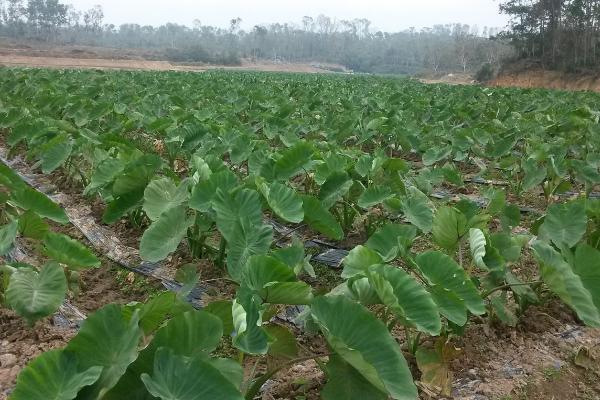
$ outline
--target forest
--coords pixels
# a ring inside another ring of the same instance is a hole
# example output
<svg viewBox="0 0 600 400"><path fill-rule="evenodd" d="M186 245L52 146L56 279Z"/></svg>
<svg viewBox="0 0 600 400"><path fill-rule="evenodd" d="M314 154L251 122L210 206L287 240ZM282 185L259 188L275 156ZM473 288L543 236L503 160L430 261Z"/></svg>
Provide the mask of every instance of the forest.
<svg viewBox="0 0 600 400"><path fill-rule="evenodd" d="M509 39L521 58L538 59L544 68L572 71L597 67L600 60L600 0L510 0L503 1L500 7L501 11L511 16L511 20L508 28L501 36Z"/></svg>
<svg viewBox="0 0 600 400"><path fill-rule="evenodd" d="M103 9L99 6L83 11L55 0L0 0L0 36L58 44L85 45L132 49L150 49L160 52L155 56L177 62L198 62L231 65L239 64L244 59L280 62L324 62L340 64L357 72L412 74L428 71L435 73L462 72L476 72L483 64L495 64L512 53L511 48L501 40L494 39L501 29L494 27L482 27L457 24L436 25L430 28L410 28L394 32L384 32L373 28L372 22L366 19L340 20L323 15L315 17L305 16L299 23L277 23L257 26L244 30L241 18L232 18L229 26L224 28L204 25L197 18L192 27L171 23L156 27L139 25L134 23L117 26L105 22Z"/></svg>

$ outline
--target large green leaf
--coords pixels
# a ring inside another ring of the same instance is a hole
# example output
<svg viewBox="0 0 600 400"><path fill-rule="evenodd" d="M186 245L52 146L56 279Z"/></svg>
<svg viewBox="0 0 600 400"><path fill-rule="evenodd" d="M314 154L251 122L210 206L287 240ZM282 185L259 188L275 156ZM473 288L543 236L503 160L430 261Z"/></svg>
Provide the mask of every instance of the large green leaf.
<svg viewBox="0 0 600 400"><path fill-rule="evenodd" d="M0 228L0 256L4 255L10 250L17 235L18 225L19 227L19 221L15 220Z"/></svg>
<svg viewBox="0 0 600 400"><path fill-rule="evenodd" d="M581 279L584 286L590 293L597 309L600 310L600 251L582 242L577 248L575 254L575 259L573 265L573 270Z"/></svg>
<svg viewBox="0 0 600 400"><path fill-rule="evenodd" d="M429 200L427 196L415 188L410 188L408 196L402 200L402 210L404 213L406 219L422 231L426 233L431 232L433 221L433 211L429 204Z"/></svg>
<svg viewBox="0 0 600 400"><path fill-rule="evenodd" d="M266 196L267 201L271 210L280 217L285 220L292 223L300 223L304 218L304 211L302 205L302 199L294 190L283 184L275 182L268 186L268 190Z"/></svg>
<svg viewBox="0 0 600 400"><path fill-rule="evenodd" d="M347 173L343 171L336 171L329 175L321 187L319 193L319 199L325 208L328 209L332 207L335 203L348 193L353 182Z"/></svg>
<svg viewBox="0 0 600 400"><path fill-rule="evenodd" d="M543 223L540 227L539 232L540 238L549 239L558 246L566 245L573 248L581 239L585 233L587 225L587 219L584 201L579 200L561 204L554 204L549 207Z"/></svg>
<svg viewBox="0 0 600 400"><path fill-rule="evenodd" d="M360 196L357 201L357 204L361 207L366 209L374 206L388 199L392 198L394 194L391 189L387 186L374 185L367 188Z"/></svg>
<svg viewBox="0 0 600 400"><path fill-rule="evenodd" d="M382 257L375 251L365 246L360 245L353 248L343 260L344 268L341 275L343 278L347 279L357 275L366 275L370 266L383 263L384 261Z"/></svg>
<svg viewBox="0 0 600 400"><path fill-rule="evenodd" d="M277 178L283 180L288 180L302 171L309 165L314 150L310 144L304 141L300 141L290 148L283 151L280 157L276 162L274 167Z"/></svg>
<svg viewBox="0 0 600 400"><path fill-rule="evenodd" d="M450 257L438 251L428 251L417 256L416 261L420 270L428 281L431 286L437 286L445 291L454 293L464 304L469 311L476 315L483 315L486 311L484 303L474 284L465 271Z"/></svg>
<svg viewBox="0 0 600 400"><path fill-rule="evenodd" d="M26 186L20 189L13 191L11 197L12 202L19 207L25 210L30 210L41 216L49 219L61 224L65 224L69 222L69 220L63 209L43 194Z"/></svg>
<svg viewBox="0 0 600 400"><path fill-rule="evenodd" d="M266 354L268 350L268 336L266 332L262 327L262 313L263 311L262 300L257 293L246 287L241 287L238 291L232 306L232 314L235 333L233 342L234 346L246 353L253 354Z"/></svg>
<svg viewBox="0 0 600 400"><path fill-rule="evenodd" d="M83 390L78 398L85 400L99 400L114 386L125 372L128 366L137 358L139 341L142 337L142 331L139 325L139 317L137 311L127 320L120 305L109 304L88 317L83 323L78 333L67 345L66 350L77 354L82 369L87 369L96 366L104 367L97 382Z"/></svg>
<svg viewBox="0 0 600 400"><path fill-rule="evenodd" d="M591 294L586 288L582 281L581 277L577 275L566 261L562 258L560 254L549 245L542 241L536 241L532 246L536 257L541 266L540 271L543 280L553 292L557 294L561 299L574 310L582 321L586 324L593 327L600 327L600 313L598 309L595 305ZM585 271L588 268L583 267Z"/></svg>
<svg viewBox="0 0 600 400"><path fill-rule="evenodd" d="M185 236L189 227L193 225L195 219L187 216L186 207L181 206L172 208L162 214L143 234L140 244L140 257L146 261L155 262L165 259L171 253L175 251Z"/></svg>
<svg viewBox="0 0 600 400"><path fill-rule="evenodd" d="M200 182L194 187L189 203L191 208L204 212L208 211L212 207L212 202L217 193L217 188L227 194L238 185L237 177L230 170L226 169L225 170L214 173L207 179Z"/></svg>
<svg viewBox="0 0 600 400"><path fill-rule="evenodd" d="M107 394L106 398L112 400L125 398L138 400L143 399L153 399L147 393L140 379L140 374L152 372L156 351L160 348L168 348L178 355L189 357L207 358L209 354L217 348L223 333L222 324L219 318L204 311L191 310L175 316L165 325L158 330L151 343L142 351L134 362L128 367L126 372L115 387Z"/></svg>
<svg viewBox="0 0 600 400"><path fill-rule="evenodd" d="M257 255L250 258L244 270L242 284L255 291L260 295L264 302L276 304L281 304L296 305L309 304L312 299L312 294L311 287L305 283L298 281L292 268L273 257Z"/></svg>
<svg viewBox="0 0 600 400"><path fill-rule="evenodd" d="M382 258L384 262L388 262L396 258L400 254L404 254L410 247L416 236L417 232L416 228L411 225L404 225L389 223L378 229L368 240L365 244L365 246L377 252Z"/></svg>
<svg viewBox="0 0 600 400"><path fill-rule="evenodd" d="M263 224L255 224L245 218L235 222L227 244L228 248L227 253L227 269L230 276L235 280L241 279L245 265L249 258L254 255L265 254L270 248L273 238L273 231L271 226Z"/></svg>
<svg viewBox="0 0 600 400"><path fill-rule="evenodd" d="M128 193L143 191L157 170L161 167L162 161L159 157L153 154L145 154L125 167L124 172L116 178L112 186L112 192L115 197L122 196Z"/></svg>
<svg viewBox="0 0 600 400"><path fill-rule="evenodd" d="M353 367L349 364L341 357L337 355L331 355L326 366L326 371L328 380L321 392L321 396L323 400L337 400L341 399L348 400L384 400L388 399L388 395L374 386Z"/></svg>
<svg viewBox="0 0 600 400"><path fill-rule="evenodd" d="M49 229L48 225L44 219L32 211L27 211L19 217L18 224L19 231L22 236L34 239L39 240L43 239L47 233Z"/></svg>
<svg viewBox="0 0 600 400"><path fill-rule="evenodd" d="M137 189L139 190L132 191L116 197L108 204L103 214L102 219L103 222L110 225L113 224L129 212L140 206L143 199L144 193L144 189Z"/></svg>
<svg viewBox="0 0 600 400"><path fill-rule="evenodd" d="M339 223L335 218L322 204L319 200L312 196L305 195L301 197L303 200L304 218L305 222L311 227L321 233L334 240L341 240L344 235L343 231Z"/></svg>
<svg viewBox="0 0 600 400"><path fill-rule="evenodd" d="M91 175L90 182L83 192L86 194L91 194L113 182L118 175L123 171L125 164L119 158L107 158L99 163Z"/></svg>
<svg viewBox="0 0 600 400"><path fill-rule="evenodd" d="M63 302L65 298L67 290L67 282L63 269L56 263L48 263L42 267L40 273L28 268L18 268L10 277L8 287L6 291L6 299L11 308L18 314L27 320L29 325L33 325L36 321L50 315L58 309Z"/></svg>
<svg viewBox="0 0 600 400"><path fill-rule="evenodd" d="M74 144L68 134L63 134L54 138L44 146L40 154L41 166L42 172L47 175L62 165L70 155Z"/></svg>
<svg viewBox="0 0 600 400"><path fill-rule="evenodd" d="M459 241L462 236L465 235L468 229L468 223L466 217L461 212L454 208L445 206L437 210L437 211L433 220L433 229L432 227L433 238L436 244L449 251L455 251Z"/></svg>
<svg viewBox="0 0 600 400"><path fill-rule="evenodd" d="M88 386L96 382L102 371L102 366L94 366L82 371L78 371L78 361L75 354L60 350L51 350L44 353L29 363L26 368L22 370L18 377L16 386L10 397L13 400L71 400L76 398L78 393L83 387Z"/></svg>
<svg viewBox="0 0 600 400"><path fill-rule="evenodd" d="M213 207L216 213L216 223L220 233L228 242L232 241L234 233L240 228L238 226L242 220L248 225L258 225L262 224L262 211L259 193L253 190L244 189L232 194L218 188L213 201Z"/></svg>
<svg viewBox="0 0 600 400"><path fill-rule="evenodd" d="M157 351L154 361L154 370L151 376L145 373L140 376L148 390L153 396L165 400L243 400L243 397L237 388L217 369L209 363L199 358L189 359L185 357L176 355L170 350L166 348L162 348Z"/></svg>
<svg viewBox="0 0 600 400"><path fill-rule="evenodd" d="M101 266L100 260L94 255L92 251L77 241L65 235L51 232L48 232L44 240L44 248L47 255L53 259L72 268L85 268L92 267L96 268Z"/></svg>
<svg viewBox="0 0 600 400"><path fill-rule="evenodd" d="M369 268L369 281L378 294L381 301L393 311L395 315L401 319L406 325L414 326L419 330L434 336L439 335L441 328L441 322L437 306L429 292L411 276L403 270L398 268L387 265L376 265Z"/></svg>
<svg viewBox="0 0 600 400"><path fill-rule="evenodd" d="M523 190L528 191L532 189L536 186L542 183L546 177L547 173L546 168L538 165L534 159L529 159L523 162L522 167L525 174L523 181Z"/></svg>
<svg viewBox="0 0 600 400"><path fill-rule="evenodd" d="M385 325L362 306L342 296L316 298L311 307L311 314L315 322L319 325L329 344L336 353L361 374L364 378L381 391L389 394L393 399L404 400L415 400L418 395L410 371L398 345L388 331Z"/></svg>
<svg viewBox="0 0 600 400"><path fill-rule="evenodd" d="M144 201L143 208L150 220L155 221L165 212L182 204L188 200L189 194L188 181L183 181L178 187L170 178L160 178L150 182L144 192Z"/></svg>

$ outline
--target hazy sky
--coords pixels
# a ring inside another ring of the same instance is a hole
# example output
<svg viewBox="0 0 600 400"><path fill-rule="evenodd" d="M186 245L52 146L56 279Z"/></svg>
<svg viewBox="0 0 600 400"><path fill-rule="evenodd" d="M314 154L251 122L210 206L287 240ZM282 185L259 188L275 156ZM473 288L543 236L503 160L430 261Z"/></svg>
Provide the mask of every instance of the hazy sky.
<svg viewBox="0 0 600 400"><path fill-rule="evenodd" d="M240 16L243 20L242 27L246 29L258 24L277 22L299 22L304 15L315 16L323 14L340 19L366 18L372 21L373 27L388 31L397 31L413 26L418 28L438 24L458 22L474 25L478 25L481 30L484 26L503 27L506 23L506 17L498 14L498 0L364 0L360 1L348 0L298 0L294 1L276 0L165 0L154 1L145 0L63 0L79 9L87 9L98 3L104 8L105 22L118 25L122 23L133 22L141 24L159 25L168 22L174 22L191 26L194 19L198 19L205 25L227 27L231 18Z"/></svg>

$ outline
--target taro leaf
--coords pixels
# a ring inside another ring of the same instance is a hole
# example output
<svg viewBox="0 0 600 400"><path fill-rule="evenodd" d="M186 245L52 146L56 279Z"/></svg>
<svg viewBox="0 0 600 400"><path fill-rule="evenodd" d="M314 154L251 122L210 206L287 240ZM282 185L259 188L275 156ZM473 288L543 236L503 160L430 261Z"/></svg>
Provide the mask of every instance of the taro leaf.
<svg viewBox="0 0 600 400"><path fill-rule="evenodd" d="M585 203L579 200L561 204L554 204L549 207L544 221L539 230L539 235L541 239L550 240L558 246L566 245L571 248L578 243L586 232L587 224L587 219L585 207Z"/></svg>
<svg viewBox="0 0 600 400"><path fill-rule="evenodd" d="M87 268L91 267L96 268L100 267L101 263L91 250L86 247L79 242L65 235L52 232L48 232L44 240L44 245L45 253L51 258L63 264L67 265L71 268Z"/></svg>
<svg viewBox="0 0 600 400"><path fill-rule="evenodd" d="M457 356L459 351L455 348L444 338L440 337L436 341L434 350L421 347L416 351L416 359L418 367L421 372L421 382L427 387L428 391L432 392L444 397L451 397L453 375L450 369L450 362Z"/></svg>
<svg viewBox="0 0 600 400"><path fill-rule="evenodd" d="M467 233L468 229L468 223L466 218L463 213L454 208L445 206L437 210L437 211L433 220L433 238L436 244L445 249L452 252L455 251L461 237Z"/></svg>
<svg viewBox="0 0 600 400"><path fill-rule="evenodd" d="M228 300L218 300L210 303L203 308L203 311L205 311L216 316L221 320L223 328L223 333L228 336L232 334L234 330L232 315L232 301Z"/></svg>
<svg viewBox="0 0 600 400"><path fill-rule="evenodd" d="M334 240L342 240L344 233L339 223L335 218L322 204L319 200L312 196L305 195L302 196L305 222L312 228L321 233Z"/></svg>
<svg viewBox="0 0 600 400"><path fill-rule="evenodd" d="M144 195L143 188L138 190L129 192L114 198L107 206L103 214L102 219L103 222L110 225L115 223L122 217L132 210L138 207L143 199Z"/></svg>
<svg viewBox="0 0 600 400"><path fill-rule="evenodd" d="M209 364L216 369L240 391L243 381L244 377L244 370L242 366L235 360L228 358L216 358L212 357L204 360Z"/></svg>
<svg viewBox="0 0 600 400"><path fill-rule="evenodd" d="M257 255L250 257L244 270L242 281L243 285L253 290L260 295L264 302L268 303L277 304L302 305L309 304L312 299L312 294L311 287L303 282L297 281L296 275L292 269L280 261L273 257Z"/></svg>
<svg viewBox="0 0 600 400"><path fill-rule="evenodd" d="M276 162L274 166L277 178L281 180L287 180L291 178L304 170L304 168L308 166L311 161L312 155L314 151L312 147L308 142L300 141L290 148L283 151L280 158Z"/></svg>
<svg viewBox="0 0 600 400"><path fill-rule="evenodd" d="M144 331L145 335L149 335L158 329L167 318L172 318L190 310L192 306L188 303L178 298L176 293L170 291L168 292L164 292L149 300L140 307L140 325Z"/></svg>
<svg viewBox="0 0 600 400"><path fill-rule="evenodd" d="M195 219L187 216L185 207L180 206L171 209L163 213L143 234L140 244L140 257L144 260L152 262L156 262L164 259L171 253L175 251L186 234L189 227L193 225Z"/></svg>
<svg viewBox="0 0 600 400"><path fill-rule="evenodd" d="M509 307L508 300L505 292L500 293L502 294L495 295L491 297L490 301L496 315L502 322L511 327L515 327L518 322L518 318L515 313L514 310Z"/></svg>
<svg viewBox="0 0 600 400"><path fill-rule="evenodd" d="M143 208L146 214L151 221L155 221L165 212L186 202L189 198L188 181L183 181L178 187L170 178L160 178L151 182L146 188L144 192L144 201Z"/></svg>
<svg viewBox="0 0 600 400"><path fill-rule="evenodd" d="M490 235L490 242L491 246L498 250L504 260L510 262L516 262L520 257L522 248L525 246L529 239L529 237L524 235L518 235L514 236L507 233L498 232Z"/></svg>
<svg viewBox="0 0 600 400"><path fill-rule="evenodd" d="M39 216L35 212L31 211L27 211L19 217L18 225L19 231L22 236L38 240L42 240L48 232L49 228L48 224Z"/></svg>
<svg viewBox="0 0 600 400"><path fill-rule="evenodd" d="M476 266L483 270L488 270L488 268L484 261L484 258L486 254L486 239L484 233L479 229L475 228L471 228L469 231L469 243L471 252L471 256Z"/></svg>
<svg viewBox="0 0 600 400"><path fill-rule="evenodd" d="M482 315L486 312L484 303L475 286L465 271L450 257L438 251L428 251L417 256L416 261L421 272L432 286L438 286L447 291L454 293L464 304L469 311L476 315Z"/></svg>
<svg viewBox="0 0 600 400"><path fill-rule="evenodd" d="M162 160L157 156L153 154L145 154L138 159L132 162L125 167L123 173L116 178L112 186L112 192L115 197L119 197L131 192L136 192L143 191L152 177L162 164Z"/></svg>
<svg viewBox="0 0 600 400"><path fill-rule="evenodd" d="M258 228L262 223L262 211L260 198L257 191L246 189L241 190L234 194L228 193L227 191L217 188L213 203L213 207L216 213L216 221L217 227L222 236L229 242L233 241L234 232L239 231L239 225L241 221L246 221L245 224Z"/></svg>
<svg viewBox="0 0 600 400"><path fill-rule="evenodd" d="M289 359L293 359L298 357L298 345L294 334L286 327L279 325L270 324L264 327L270 341L268 354L274 357Z"/></svg>
<svg viewBox="0 0 600 400"><path fill-rule="evenodd" d="M558 295L561 299L564 302L574 310L582 321L589 326L594 327L600 327L600 313L593 300L592 295L586 288L580 276L576 275L570 265L562 258L560 254L549 245L542 241L536 241L532 246L536 257L540 265L540 271L542 279L554 293Z"/></svg>
<svg viewBox="0 0 600 400"><path fill-rule="evenodd" d="M381 391L387 393L394 399L411 400L416 399L418 394L406 361L402 355L399 347L382 322L373 316L367 309L353 301L342 296L332 296L316 298L311 307L311 314L313 319L320 327L331 348L342 358L359 372L364 378Z"/></svg>
<svg viewBox="0 0 600 400"><path fill-rule="evenodd" d="M303 221L304 217L304 213L302 199L294 190L283 184L274 181L268 188L267 202L272 211L286 221L293 223L299 223Z"/></svg>
<svg viewBox="0 0 600 400"><path fill-rule="evenodd" d="M122 161L117 158L111 158L109 157L98 164L98 165L94 170L90 179L90 183L85 188L84 194L90 194L106 186L115 180L115 179L123 170L125 166Z"/></svg>
<svg viewBox="0 0 600 400"><path fill-rule="evenodd" d="M310 262L311 255L305 256L305 249L302 241L296 237L293 237L292 242L290 246L278 249L272 251L272 256L284 263L294 270L295 274L298 275L303 271L313 278L316 277L314 270Z"/></svg>
<svg viewBox="0 0 600 400"><path fill-rule="evenodd" d="M137 311L128 319L124 316L121 306L114 304L109 304L91 315L84 321L78 333L67 345L66 351L76 353L80 362L80 368L87 369L96 366L104 367L100 377L93 385L85 388L78 397L84 399L100 399L117 383L128 367L138 356L138 345L142 336L142 329L138 326L139 318Z"/></svg>
<svg viewBox="0 0 600 400"><path fill-rule="evenodd" d="M538 166L534 159L528 159L523 163L522 167L525 174L523 181L523 190L528 191L540 184L541 184L546 177L547 172L545 167Z"/></svg>
<svg viewBox="0 0 600 400"><path fill-rule="evenodd" d="M68 134L63 134L54 138L45 145L43 147L40 158L41 160L41 169L44 174L48 174L55 170L63 164L70 155L73 147L73 142Z"/></svg>
<svg viewBox="0 0 600 400"><path fill-rule="evenodd" d="M515 205L506 205L502 210L500 214L500 218L503 230L506 231L510 231L514 227L518 226L521 219L521 215L519 207Z"/></svg>
<svg viewBox="0 0 600 400"><path fill-rule="evenodd" d="M48 263L42 267L40 273L28 268L20 268L10 275L8 286L6 292L6 298L7 302L14 311L25 319L31 327L38 320L50 315L56 311L64 301L67 290L67 281L63 270L58 263Z"/></svg>
<svg viewBox="0 0 600 400"><path fill-rule="evenodd" d="M597 309L600 310L600 251L592 247L585 243L578 244L575 254L575 259L573 265L573 270L581 279L584 286L590 293Z"/></svg>
<svg viewBox="0 0 600 400"><path fill-rule="evenodd" d="M170 320L167 325L158 331L152 344L154 350L164 346L174 350L176 354L182 355L190 357L208 354L216 349L223 334L223 330L221 320L216 316L204 311L191 310L180 315Z"/></svg>
<svg viewBox="0 0 600 400"><path fill-rule="evenodd" d="M178 283L182 284L181 288L177 291L177 295L182 299L186 299L197 285L200 279L200 273L198 270L198 266L194 264L184 264L178 268L175 275L175 279Z"/></svg>
<svg viewBox="0 0 600 400"><path fill-rule="evenodd" d="M236 298L233 303L232 308L233 321L235 332L233 343L235 347L246 353L253 354L266 354L268 350L268 337L262 326L261 312L262 310L262 300L250 288L242 287L238 289Z"/></svg>
<svg viewBox="0 0 600 400"><path fill-rule="evenodd" d="M26 187L24 187L18 190L14 191L13 190L11 199L14 204L25 210L30 210L42 217L44 217L61 224L65 224L69 222L69 220L63 209L43 194L33 189Z"/></svg>
<svg viewBox="0 0 600 400"><path fill-rule="evenodd" d="M354 181L349 177L347 173L343 171L336 171L329 175L321 187L319 193L319 199L325 208L329 209L339 200L348 193Z"/></svg>
<svg viewBox="0 0 600 400"><path fill-rule="evenodd" d="M430 232L432 228L433 218L433 212L429 204L429 200L426 195L415 188L411 188L410 193L406 198L402 200L402 210L407 220L422 231L426 233Z"/></svg>
<svg viewBox="0 0 600 400"><path fill-rule="evenodd" d="M19 227L19 221L15 220L4 226L0 228L0 256L4 255L10 250L17 235L18 225Z"/></svg>
<svg viewBox="0 0 600 400"><path fill-rule="evenodd" d="M429 292L412 277L402 269L387 265L376 265L369 269L369 280L382 302L391 309L398 318L406 324L410 326L415 326L418 330L434 336L439 335L441 328L441 322L437 306Z"/></svg>
<svg viewBox="0 0 600 400"><path fill-rule="evenodd" d="M429 290L435 302L439 308L440 313L444 316L451 322L460 327L464 326L466 324L468 317L468 311L463 300L455 293L445 289L441 286L432 286Z"/></svg>
<svg viewBox="0 0 600 400"><path fill-rule="evenodd" d="M451 153L453 149L449 146L444 146L446 147L438 148L434 147L429 149L424 153L422 157L423 165L430 166L438 162L447 158Z"/></svg>
<svg viewBox="0 0 600 400"><path fill-rule="evenodd" d="M227 244L228 248L227 253L227 270L232 279L237 281L241 279L244 267L249 258L254 255L265 254L270 248L273 238L273 231L271 226L263 224L256 225L246 218L244 218L239 221L235 222Z"/></svg>
<svg viewBox="0 0 600 400"><path fill-rule="evenodd" d="M343 260L344 268L340 277L347 279L357 275L366 275L370 266L383 263L384 261L378 253L367 247L360 245L353 248Z"/></svg>
<svg viewBox="0 0 600 400"><path fill-rule="evenodd" d="M164 347L171 349L178 355L189 357L199 357L203 359L207 358L209 354L216 349L220 341L222 334L221 322L217 317L206 312L192 309L175 316L159 329L151 343L141 352L137 358L128 368L125 374L118 383L106 396L107 400L128 398L126 399L144 400L152 398L147 393L140 379L141 373L151 373L157 349Z"/></svg>
<svg viewBox="0 0 600 400"><path fill-rule="evenodd" d="M354 368L341 357L335 354L330 356L326 368L328 380L321 392L322 400L337 400L341 399L350 400L384 400L388 399L387 394L381 391L373 385Z"/></svg>
<svg viewBox="0 0 600 400"><path fill-rule="evenodd" d="M78 370L78 362L75 354L61 350L51 350L42 354L29 363L26 368L22 370L18 377L16 386L10 397L14 400L71 400L76 398L78 393L83 387L91 385L98 380L102 371L102 366L94 366L82 371Z"/></svg>
<svg viewBox="0 0 600 400"><path fill-rule="evenodd" d="M366 189L361 195L358 199L357 204L361 207L366 209L376 205L384 201L393 197L394 195L391 189L387 186L381 186L375 185Z"/></svg>
<svg viewBox="0 0 600 400"><path fill-rule="evenodd" d="M365 246L378 252L384 262L388 262L407 252L416 237L417 231L415 227L411 225L404 225L389 223L378 229L368 240L365 244Z"/></svg>
<svg viewBox="0 0 600 400"><path fill-rule="evenodd" d="M377 292L367 277L363 277L362 275L356 275L332 290L330 293L345 295L358 302L363 305L368 306L376 304L381 304L382 302Z"/></svg>
<svg viewBox="0 0 600 400"><path fill-rule="evenodd" d="M217 188L224 192L223 193L227 194L239 184L236 176L229 170L227 169L222 171L214 173L206 180L199 182L193 189L189 204L190 207L196 210L204 212L208 211L211 207L214 200L217 194Z"/></svg>
<svg viewBox="0 0 600 400"><path fill-rule="evenodd" d="M243 397L237 388L216 368L209 363L197 357L190 359L186 357L177 355L168 348L161 348L156 353L154 360L154 369L152 375L144 373L141 378L149 393L158 398L165 400L202 400L206 399L217 400L243 400Z"/></svg>

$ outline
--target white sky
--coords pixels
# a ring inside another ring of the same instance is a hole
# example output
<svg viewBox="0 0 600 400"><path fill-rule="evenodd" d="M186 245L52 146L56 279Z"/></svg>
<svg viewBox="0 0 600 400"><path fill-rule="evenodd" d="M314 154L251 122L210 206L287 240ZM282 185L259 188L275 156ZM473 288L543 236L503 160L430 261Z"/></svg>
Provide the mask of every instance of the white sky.
<svg viewBox="0 0 600 400"><path fill-rule="evenodd" d="M439 24L459 22L477 26L503 27L507 22L506 16L498 14L498 0L305 0L158 0L66 0L62 2L73 4L76 8L85 10L97 4L103 7L105 15L105 22L114 24L131 23L159 25L169 21L190 26L196 18L206 25L227 27L233 17L242 17L242 28L247 29L259 24L278 22L294 22L299 24L303 16L307 15L315 17L322 14L338 19L368 18L372 23L372 27L390 32L399 31L412 26L418 28Z"/></svg>

